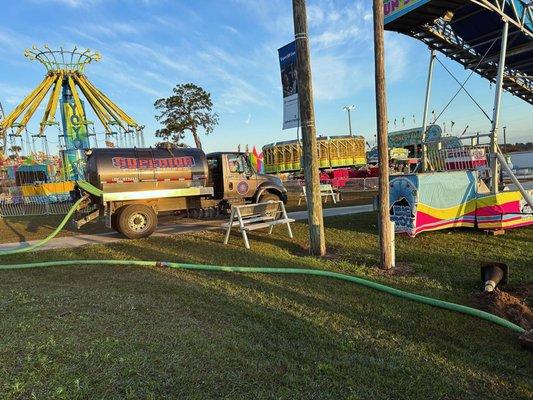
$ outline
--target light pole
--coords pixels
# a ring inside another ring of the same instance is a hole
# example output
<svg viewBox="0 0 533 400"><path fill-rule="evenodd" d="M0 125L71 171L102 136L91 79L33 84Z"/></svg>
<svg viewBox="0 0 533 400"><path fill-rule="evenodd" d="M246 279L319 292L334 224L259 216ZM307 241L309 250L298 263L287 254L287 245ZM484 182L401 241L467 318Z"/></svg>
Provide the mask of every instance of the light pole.
<svg viewBox="0 0 533 400"><path fill-rule="evenodd" d="M354 136L352 134L351 116L351 110L355 109L355 105L350 105L352 106L345 106L344 105L343 110L347 111L348 114L349 130L350 137Z"/></svg>

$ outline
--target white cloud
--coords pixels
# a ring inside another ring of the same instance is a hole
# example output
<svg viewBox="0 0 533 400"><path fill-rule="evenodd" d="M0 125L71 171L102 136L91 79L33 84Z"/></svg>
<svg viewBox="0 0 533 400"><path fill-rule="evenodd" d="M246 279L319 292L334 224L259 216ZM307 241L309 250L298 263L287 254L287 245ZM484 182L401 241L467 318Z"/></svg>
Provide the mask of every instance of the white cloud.
<svg viewBox="0 0 533 400"><path fill-rule="evenodd" d="M368 71L355 63L341 57L328 55L316 57L312 60L313 68L313 74L314 96L317 101L330 101L340 99L348 96L361 89L371 87L373 75L368 73Z"/></svg>
<svg viewBox="0 0 533 400"><path fill-rule="evenodd" d="M323 47L328 47L337 45L342 44L349 40L354 39L358 37L360 31L358 27L354 25L346 29L334 30L329 30L322 33L312 38L313 43Z"/></svg>
<svg viewBox="0 0 533 400"><path fill-rule="evenodd" d="M408 46L406 40L391 32L385 32L385 50L386 70L388 79L392 82L397 82L401 80L408 68Z"/></svg>
<svg viewBox="0 0 533 400"><path fill-rule="evenodd" d="M0 82L0 99L3 99L5 103L12 105L17 105L30 93L32 89L28 87L14 85L11 83L4 82ZM5 108L3 109L6 114L12 111Z"/></svg>
<svg viewBox="0 0 533 400"><path fill-rule="evenodd" d="M232 26L228 25L223 25L223 28L236 35L240 35L240 33L237 29Z"/></svg>

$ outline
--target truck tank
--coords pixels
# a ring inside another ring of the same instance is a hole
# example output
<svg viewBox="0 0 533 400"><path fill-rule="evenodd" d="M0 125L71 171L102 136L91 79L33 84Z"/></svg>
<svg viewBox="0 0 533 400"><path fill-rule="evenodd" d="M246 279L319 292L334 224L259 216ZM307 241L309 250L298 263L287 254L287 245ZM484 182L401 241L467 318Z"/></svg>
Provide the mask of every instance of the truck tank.
<svg viewBox="0 0 533 400"><path fill-rule="evenodd" d="M206 187L208 175L208 166L206 156L202 150L193 148L102 148L89 151L86 168L86 179L93 185L108 192L131 191L139 191L157 189L169 189L199 187Z"/></svg>

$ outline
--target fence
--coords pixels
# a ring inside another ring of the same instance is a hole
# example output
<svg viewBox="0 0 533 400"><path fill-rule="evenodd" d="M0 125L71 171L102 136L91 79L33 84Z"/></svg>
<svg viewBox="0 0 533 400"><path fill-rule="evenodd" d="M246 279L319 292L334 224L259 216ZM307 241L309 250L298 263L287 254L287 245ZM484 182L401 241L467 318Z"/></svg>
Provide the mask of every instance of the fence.
<svg viewBox="0 0 533 400"><path fill-rule="evenodd" d="M447 171L456 170L479 169L486 169L489 164L488 158L490 153L488 145L478 145L476 146L466 146L454 148L434 149L428 150L427 156L428 160L428 170L433 171Z"/></svg>
<svg viewBox="0 0 533 400"><path fill-rule="evenodd" d="M331 184L334 188L344 192L374 191L378 189L378 177L372 177L370 178L349 178L342 180L321 180L321 184ZM283 183L289 194L300 194L302 191L302 187L304 184L304 180L285 180Z"/></svg>
<svg viewBox="0 0 533 400"><path fill-rule="evenodd" d="M60 194L27 196L22 193L21 187L14 186L7 188L3 188L5 192L0 194L0 217L11 217L66 214L71 207L73 203L68 193Z"/></svg>

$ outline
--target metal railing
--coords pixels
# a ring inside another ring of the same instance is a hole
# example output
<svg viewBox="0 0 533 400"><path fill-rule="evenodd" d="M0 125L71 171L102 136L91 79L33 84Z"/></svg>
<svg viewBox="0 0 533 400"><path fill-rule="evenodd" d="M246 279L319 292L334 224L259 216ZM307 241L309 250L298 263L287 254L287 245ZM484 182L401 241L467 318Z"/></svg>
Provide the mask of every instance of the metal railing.
<svg viewBox="0 0 533 400"><path fill-rule="evenodd" d="M482 170L488 168L489 162L489 154L490 152L489 145L478 145L474 146L466 146L454 148L435 149L431 149L427 151L428 171L445 171L462 170L477 169Z"/></svg>
<svg viewBox="0 0 533 400"><path fill-rule="evenodd" d="M10 187L7 193L0 194L0 217L14 217L27 216L50 215L59 215L66 214L73 204L69 194L40 195L38 196L25 196L17 192L17 187Z"/></svg>
<svg viewBox="0 0 533 400"><path fill-rule="evenodd" d="M369 178L351 178L335 180L336 179L321 180L321 184L331 184L333 188L346 192L373 191L377 190L378 186L378 177L371 177ZM304 185L304 180L287 180L282 183L290 194L298 194L302 193L302 188Z"/></svg>
<svg viewBox="0 0 533 400"><path fill-rule="evenodd" d="M371 177L369 178L350 178L346 180L344 186L338 188L347 192L370 191L374 191L378 189L378 177Z"/></svg>

